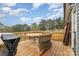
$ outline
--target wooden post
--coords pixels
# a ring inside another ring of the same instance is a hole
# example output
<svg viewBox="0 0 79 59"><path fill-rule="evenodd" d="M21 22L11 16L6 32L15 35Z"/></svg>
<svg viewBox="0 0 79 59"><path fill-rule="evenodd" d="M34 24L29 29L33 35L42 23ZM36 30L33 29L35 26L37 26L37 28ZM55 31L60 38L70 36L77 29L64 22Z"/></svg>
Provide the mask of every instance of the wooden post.
<svg viewBox="0 0 79 59"><path fill-rule="evenodd" d="M71 37L71 21L67 23L67 25L65 33L64 39L63 43L66 45L70 45Z"/></svg>

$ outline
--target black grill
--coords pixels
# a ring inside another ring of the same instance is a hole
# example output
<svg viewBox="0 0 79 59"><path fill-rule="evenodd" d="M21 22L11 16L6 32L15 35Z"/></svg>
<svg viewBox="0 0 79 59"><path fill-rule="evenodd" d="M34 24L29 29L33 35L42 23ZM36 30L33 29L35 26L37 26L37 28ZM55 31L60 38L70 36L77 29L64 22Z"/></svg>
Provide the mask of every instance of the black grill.
<svg viewBox="0 0 79 59"><path fill-rule="evenodd" d="M9 56L14 56L16 53L18 44L20 40L20 37L15 34L3 34L2 33L1 38L3 41L7 49L9 50L8 55Z"/></svg>

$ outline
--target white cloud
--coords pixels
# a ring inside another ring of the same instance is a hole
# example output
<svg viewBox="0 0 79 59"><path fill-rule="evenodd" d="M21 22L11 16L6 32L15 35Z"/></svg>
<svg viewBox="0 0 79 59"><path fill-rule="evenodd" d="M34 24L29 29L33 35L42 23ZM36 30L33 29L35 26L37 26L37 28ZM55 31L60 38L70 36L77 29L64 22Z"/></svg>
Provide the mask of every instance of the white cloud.
<svg viewBox="0 0 79 59"><path fill-rule="evenodd" d="M12 6L16 6L16 3L3 3L3 7L1 9L2 12L5 13L6 13L10 15L16 16L23 15L27 12L29 11L25 8L19 8L13 9Z"/></svg>
<svg viewBox="0 0 79 59"><path fill-rule="evenodd" d="M52 19L60 17L63 17L63 4L59 3L61 4L57 3L55 4L48 4L49 6L48 10L49 10L48 14L47 15L47 19L52 18Z"/></svg>
<svg viewBox="0 0 79 59"><path fill-rule="evenodd" d="M57 9L63 6L63 4L59 3L52 3L47 5L49 5L49 8L47 9Z"/></svg>
<svg viewBox="0 0 79 59"><path fill-rule="evenodd" d="M22 15L25 13L29 11L27 9L19 8L18 9L12 10L10 12L11 15L17 15L15 16L19 15L17 16Z"/></svg>
<svg viewBox="0 0 79 59"><path fill-rule="evenodd" d="M7 13L11 15L17 16L22 15L27 12L29 12L27 9L23 8L12 9L11 7L3 7L1 10L5 13Z"/></svg>
<svg viewBox="0 0 79 59"><path fill-rule="evenodd" d="M5 3L2 5L10 7L15 6L16 6L16 3Z"/></svg>
<svg viewBox="0 0 79 59"><path fill-rule="evenodd" d="M9 7L3 7L2 10L4 12L10 12L11 10L11 8Z"/></svg>
<svg viewBox="0 0 79 59"><path fill-rule="evenodd" d="M40 20L41 22L42 17L32 17L34 18L26 17L21 17L20 19L23 23L27 23L30 24L35 23L39 24Z"/></svg>
<svg viewBox="0 0 79 59"><path fill-rule="evenodd" d="M41 21L42 17L35 17L34 19L33 17L33 22L36 22L37 24Z"/></svg>
<svg viewBox="0 0 79 59"><path fill-rule="evenodd" d="M57 13L52 15L47 17L47 19L54 19L60 17L62 17L63 14L61 13Z"/></svg>
<svg viewBox="0 0 79 59"><path fill-rule="evenodd" d="M38 8L44 4L42 3L33 3L33 8L35 8L33 9Z"/></svg>
<svg viewBox="0 0 79 59"><path fill-rule="evenodd" d="M51 14L52 13L47 13L47 16L50 16Z"/></svg>
<svg viewBox="0 0 79 59"><path fill-rule="evenodd" d="M24 23L30 20L31 20L31 18L25 17L21 17L20 20Z"/></svg>

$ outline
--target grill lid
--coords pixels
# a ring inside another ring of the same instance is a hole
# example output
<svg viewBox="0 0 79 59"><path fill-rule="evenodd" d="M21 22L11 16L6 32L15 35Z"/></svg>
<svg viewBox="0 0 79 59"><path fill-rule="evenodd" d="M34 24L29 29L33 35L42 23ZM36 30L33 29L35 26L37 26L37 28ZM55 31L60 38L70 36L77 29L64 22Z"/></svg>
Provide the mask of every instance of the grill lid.
<svg viewBox="0 0 79 59"><path fill-rule="evenodd" d="M20 37L13 33L10 34L2 34L1 37L2 40L9 40L18 39Z"/></svg>

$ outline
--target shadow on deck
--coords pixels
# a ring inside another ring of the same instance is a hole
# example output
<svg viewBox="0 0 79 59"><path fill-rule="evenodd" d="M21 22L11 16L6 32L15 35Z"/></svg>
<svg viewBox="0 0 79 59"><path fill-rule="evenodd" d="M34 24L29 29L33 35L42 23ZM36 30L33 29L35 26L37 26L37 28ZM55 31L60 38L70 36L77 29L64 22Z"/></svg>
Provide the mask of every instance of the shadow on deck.
<svg viewBox="0 0 79 59"><path fill-rule="evenodd" d="M72 49L68 46L64 46L62 42L60 41L52 41L52 47L48 50L41 54L43 56L74 56L74 53Z"/></svg>
<svg viewBox="0 0 79 59"><path fill-rule="evenodd" d="M68 46L64 46L62 42L60 41L53 41L52 39L52 47L48 50L44 52L42 52L38 51L38 48L32 44L29 45L29 42L27 41L22 42L19 44L16 56L74 56L74 53L72 49Z"/></svg>

